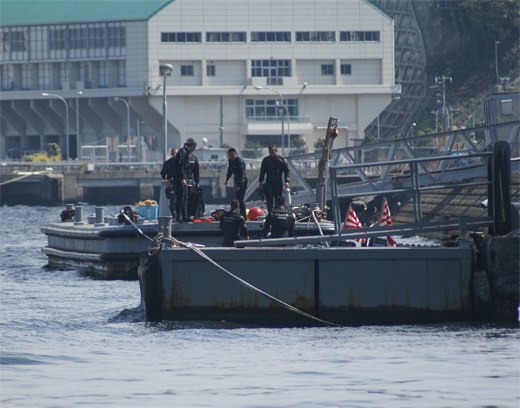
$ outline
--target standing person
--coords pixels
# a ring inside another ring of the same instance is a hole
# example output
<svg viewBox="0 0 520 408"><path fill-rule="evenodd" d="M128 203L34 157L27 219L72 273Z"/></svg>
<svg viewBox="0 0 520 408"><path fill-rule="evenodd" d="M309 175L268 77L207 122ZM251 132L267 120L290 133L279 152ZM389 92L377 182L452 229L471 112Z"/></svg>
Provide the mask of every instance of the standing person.
<svg viewBox="0 0 520 408"><path fill-rule="evenodd" d="M240 240L240 233L248 239L249 239L246 223L244 218L238 213L239 203L237 199L231 201L231 210L225 213L220 216L220 228L223 232L224 240L223 245L227 247L232 247L235 240Z"/></svg>
<svg viewBox="0 0 520 408"><path fill-rule="evenodd" d="M170 152L171 158L165 161L160 172L162 179L167 181L166 188L166 196L170 202L169 207L172 217L172 222L176 222L177 217L176 212L176 198L175 191L172 184L173 184L172 179L168 178L168 172L173 176L173 168L178 150L177 148L172 148Z"/></svg>
<svg viewBox="0 0 520 408"><path fill-rule="evenodd" d="M290 171L289 171L286 159L278 155L276 145L269 145L269 155L262 160L259 178L259 184L261 189L265 174L266 176L266 182L264 188L264 194L266 199L268 212L271 212L273 205L273 201L275 198L283 195L282 173L284 174L285 188L289 188L290 176Z"/></svg>
<svg viewBox="0 0 520 408"><path fill-rule="evenodd" d="M276 199L276 208L269 212L264 225L263 234L263 238L267 238L269 230L271 230L271 238L290 237L294 237L295 229L295 215L285 207L285 198L279 195Z"/></svg>
<svg viewBox="0 0 520 408"><path fill-rule="evenodd" d="M177 222L181 223L189 221L188 214L188 171L191 166L190 174L193 176L195 171L195 166L190 164L189 159L190 155L195 151L197 144L192 138L188 138L185 144L178 152L175 158L174 166L168 174L168 178L173 180L175 191L177 197L176 202ZM197 162L197 184L198 182L198 160Z"/></svg>
<svg viewBox="0 0 520 408"><path fill-rule="evenodd" d="M188 161L187 171L186 173L187 177L186 182L187 180L187 217L189 218L195 215L195 192L199 187L200 178L199 175L200 166L197 158L194 154L190 154Z"/></svg>
<svg viewBox="0 0 520 408"><path fill-rule="evenodd" d="M244 196L247 188L248 182L246 175L246 167L245 162L242 158L238 157L238 155L235 148L230 148L228 151L229 162L228 167L225 184L226 188L228 185L228 181L233 174L234 180L234 191L235 199L238 200L240 207L240 213L245 220L247 216L246 211L246 205L244 201Z"/></svg>

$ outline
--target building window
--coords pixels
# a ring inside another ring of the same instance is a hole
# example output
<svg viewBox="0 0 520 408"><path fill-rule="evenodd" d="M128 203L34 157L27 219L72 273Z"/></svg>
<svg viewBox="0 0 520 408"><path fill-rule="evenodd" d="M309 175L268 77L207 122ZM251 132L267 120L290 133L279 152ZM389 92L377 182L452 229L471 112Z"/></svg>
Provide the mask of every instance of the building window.
<svg viewBox="0 0 520 408"><path fill-rule="evenodd" d="M50 88L50 64L48 63L42 63L38 64L38 89L41 90L49 90Z"/></svg>
<svg viewBox="0 0 520 408"><path fill-rule="evenodd" d="M351 69L351 64L341 64L341 75L350 75L352 74Z"/></svg>
<svg viewBox="0 0 520 408"><path fill-rule="evenodd" d="M48 38L49 44L49 50L61 50L66 49L66 30L65 26L49 26Z"/></svg>
<svg viewBox="0 0 520 408"><path fill-rule="evenodd" d="M13 78L14 72L12 63L7 65L2 65L1 68L1 89L4 90L12 90L14 85L13 80Z"/></svg>
<svg viewBox="0 0 520 408"><path fill-rule="evenodd" d="M246 32L206 32L206 42L246 42L247 37Z"/></svg>
<svg viewBox="0 0 520 408"><path fill-rule="evenodd" d="M107 23L107 36L109 51L109 56L122 56L126 55L126 29L124 23Z"/></svg>
<svg viewBox="0 0 520 408"><path fill-rule="evenodd" d="M334 75L334 65L332 64L321 64L321 75Z"/></svg>
<svg viewBox="0 0 520 408"><path fill-rule="evenodd" d="M87 57L88 41L88 29L86 24L76 24L72 25L69 25L68 33L69 37L68 39L69 45L69 57L74 58Z"/></svg>
<svg viewBox="0 0 520 408"><path fill-rule="evenodd" d="M67 63L60 63L59 69L60 81L60 88L63 89L65 84L69 82L70 80L70 65Z"/></svg>
<svg viewBox="0 0 520 408"><path fill-rule="evenodd" d="M32 60L48 59L48 31L47 27L39 26L34 26L30 28L30 54Z"/></svg>
<svg viewBox="0 0 520 408"><path fill-rule="evenodd" d="M216 69L215 65L207 65L207 76L212 76L212 77L216 76Z"/></svg>
<svg viewBox="0 0 520 408"><path fill-rule="evenodd" d="M296 41L299 42L335 42L335 32L331 31L327 32L320 32L314 31L312 32L296 32Z"/></svg>
<svg viewBox="0 0 520 408"><path fill-rule="evenodd" d="M291 32L251 32L251 42L291 42Z"/></svg>
<svg viewBox="0 0 520 408"><path fill-rule="evenodd" d="M181 76L193 76L194 74L194 69L193 65L181 65Z"/></svg>
<svg viewBox="0 0 520 408"><path fill-rule="evenodd" d="M290 60L252 60L252 68L251 77L267 77L267 85L283 85L283 77L290 77Z"/></svg>
<svg viewBox="0 0 520 408"><path fill-rule="evenodd" d="M26 27L12 27L8 28L0 29L1 43L1 50L3 54L3 61L16 60L26 60L27 56L26 52L28 49L28 32Z"/></svg>
<svg viewBox="0 0 520 408"><path fill-rule="evenodd" d="M108 87L109 80L109 76L108 63L105 61L99 61L98 64L98 87L100 88L104 88Z"/></svg>
<svg viewBox="0 0 520 408"><path fill-rule="evenodd" d="M118 86L121 87L125 87L126 85L126 61L122 60L118 61Z"/></svg>
<svg viewBox="0 0 520 408"><path fill-rule="evenodd" d="M79 80L84 82L84 87L87 88L91 88L90 73L90 64L87 62L81 62L79 65Z"/></svg>
<svg viewBox="0 0 520 408"><path fill-rule="evenodd" d="M12 28L10 33L8 35L10 42L10 48L11 52L22 51L27 51L27 31L21 28Z"/></svg>
<svg viewBox="0 0 520 408"><path fill-rule="evenodd" d="M350 32L340 32L340 41L348 41L346 42L352 41L363 42L361 41L368 42L376 42L380 41L380 31L352 31Z"/></svg>
<svg viewBox="0 0 520 408"><path fill-rule="evenodd" d="M245 113L247 118L255 120L281 120L282 113L284 113L285 109L276 105L279 100L271 99L266 100L260 99L246 99L245 104L246 111ZM284 99L283 102L287 108L290 116L298 116L298 99Z"/></svg>
<svg viewBox="0 0 520 408"><path fill-rule="evenodd" d="M27 64L23 64L21 67L21 89L24 90L30 90L31 88L31 66Z"/></svg>
<svg viewBox="0 0 520 408"><path fill-rule="evenodd" d="M105 39L105 24L88 24L88 39L89 57L102 57L106 56Z"/></svg>
<svg viewBox="0 0 520 408"><path fill-rule="evenodd" d="M161 42L168 42L185 43L183 42L200 43L201 41L201 32L161 32Z"/></svg>

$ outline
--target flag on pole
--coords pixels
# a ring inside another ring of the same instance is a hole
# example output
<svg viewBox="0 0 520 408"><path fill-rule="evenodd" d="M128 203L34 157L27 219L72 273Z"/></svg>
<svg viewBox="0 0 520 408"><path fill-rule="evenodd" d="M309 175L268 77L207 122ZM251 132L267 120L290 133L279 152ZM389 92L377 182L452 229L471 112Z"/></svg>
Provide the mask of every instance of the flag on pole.
<svg viewBox="0 0 520 408"><path fill-rule="evenodd" d="M347 211L343 226L343 230L344 229L363 228L357 216L357 215L352 207L352 205L349 205L348 211ZM362 245L366 243L366 238L359 238L355 240Z"/></svg>
<svg viewBox="0 0 520 408"><path fill-rule="evenodd" d="M379 226L382 226L393 225L393 224L388 203L386 198L384 198L382 207L381 212L381 216L379 224ZM396 240L395 236L387 236L387 241L389 245L393 247L396 246Z"/></svg>

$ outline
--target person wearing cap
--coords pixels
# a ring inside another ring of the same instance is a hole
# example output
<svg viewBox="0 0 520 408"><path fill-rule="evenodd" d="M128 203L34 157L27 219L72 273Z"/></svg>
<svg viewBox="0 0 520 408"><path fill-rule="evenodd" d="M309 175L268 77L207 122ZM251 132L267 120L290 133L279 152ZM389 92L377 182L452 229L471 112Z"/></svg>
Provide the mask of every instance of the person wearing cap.
<svg viewBox="0 0 520 408"><path fill-rule="evenodd" d="M240 213L244 219L247 217L246 209L246 205L244 200L244 196L247 188L248 182L246 175L246 166L244 160L238 156L235 148L230 148L228 151L229 162L228 167L225 184L226 188L228 185L228 181L233 174L234 180L234 191L235 199L238 200L240 208Z"/></svg>
<svg viewBox="0 0 520 408"><path fill-rule="evenodd" d="M286 159L278 155L276 145L269 145L269 156L267 156L262 160L259 178L259 185L261 189L264 181L264 177L266 178L266 182L264 186L264 195L265 195L268 212L271 212L273 205L273 201L276 197L284 195L283 194L282 173L284 176L285 188L289 188L290 177L290 173Z"/></svg>
<svg viewBox="0 0 520 408"><path fill-rule="evenodd" d="M271 238L290 237L294 237L295 233L295 217L293 213L285 207L285 198L279 195L276 199L276 208L269 212L264 225L263 232L263 238L267 238L269 231L271 231Z"/></svg>
<svg viewBox="0 0 520 408"><path fill-rule="evenodd" d="M189 197L188 182L190 180L195 181L198 185L199 179L198 168L198 161L192 159L190 163L190 155L195 151L197 144L192 138L188 138L183 146L177 153L173 167L168 174L168 178L173 179L176 197L176 204L177 222L181 223L190 221L188 214L188 201Z"/></svg>
<svg viewBox="0 0 520 408"><path fill-rule="evenodd" d="M231 203L231 210L221 215L219 219L220 223L220 228L223 232L224 241L223 245L227 247L232 247L235 241L240 239L240 233L247 238L245 239L249 239L247 227L244 218L238 213L239 204L238 200L234 199Z"/></svg>
<svg viewBox="0 0 520 408"><path fill-rule="evenodd" d="M170 202L169 207L172 217L172 222L176 222L177 217L176 208L176 199L175 190L173 186L172 179L168 178L168 173L171 173L173 177L173 168L178 150L177 148L172 148L170 152L171 158L165 161L160 172L162 179L167 181L166 188L166 196Z"/></svg>

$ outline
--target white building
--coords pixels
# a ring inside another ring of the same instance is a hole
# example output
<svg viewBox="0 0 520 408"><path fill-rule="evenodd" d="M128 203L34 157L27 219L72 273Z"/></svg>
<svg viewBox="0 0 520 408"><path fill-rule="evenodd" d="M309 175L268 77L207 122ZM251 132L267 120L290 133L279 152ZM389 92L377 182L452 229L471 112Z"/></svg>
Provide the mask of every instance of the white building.
<svg viewBox="0 0 520 408"><path fill-rule="evenodd" d="M69 115L69 148L72 159L78 155L77 134L81 145L108 144L114 160L118 146L126 143L128 110L132 146L136 144L136 134L143 136L140 160L162 160L164 141L162 134L163 78L159 68L161 64L171 64L174 68L167 80L168 146L177 146L190 136L200 143L204 137L213 145L224 143L242 149L248 140L266 145L281 142L281 107L275 106L281 95L289 116L291 139L304 138L310 151L317 139L322 138L329 116L338 117L341 128L335 147L350 146L364 137L364 129L390 102L399 89L394 82L394 24L391 16L370 0L294 0L261 2L250 0L146 0L140 1L108 0L104 2L79 0L73 2L51 1L1 0L0 60L2 79L0 156L31 150L40 150L49 142L59 142L63 151L67 151L66 104ZM287 135L288 121L284 119Z"/></svg>

